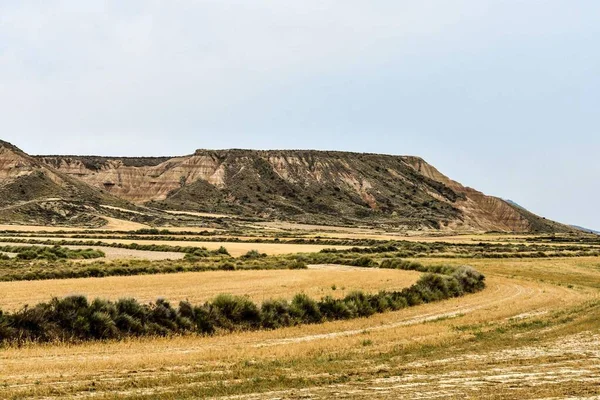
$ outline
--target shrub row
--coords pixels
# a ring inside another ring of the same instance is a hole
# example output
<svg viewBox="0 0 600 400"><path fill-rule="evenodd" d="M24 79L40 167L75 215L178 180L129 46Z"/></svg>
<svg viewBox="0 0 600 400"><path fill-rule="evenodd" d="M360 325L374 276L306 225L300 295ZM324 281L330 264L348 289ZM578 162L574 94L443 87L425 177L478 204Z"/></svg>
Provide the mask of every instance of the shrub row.
<svg viewBox="0 0 600 400"><path fill-rule="evenodd" d="M180 302L176 308L167 301L161 300L148 304L140 304L134 299L122 299L115 302L97 299L91 302L82 296L72 296L61 299L55 298L47 303L41 303L31 308L27 307L13 313L0 313L0 343L14 343L64 341L68 342L105 339L117 339L135 336L184 334L190 333L205 334L227 331L270 329L301 324L309 324L335 320L367 317L373 314L445 299L479 291L484 288L484 276L470 267L458 267L448 275L427 273L421 277L415 285L400 291L382 291L376 294L354 292L341 299L329 297L316 301L303 294L298 294L291 300L268 300L259 306L246 297L223 295L201 305L194 306L187 302Z"/></svg>
<svg viewBox="0 0 600 400"><path fill-rule="evenodd" d="M54 247L67 246L93 246L119 248L123 249L149 251L172 252L176 252L188 254L200 258L218 255L230 255L226 248L222 246L216 250L209 250L205 247L181 246L159 245L153 244L147 245L135 243L128 244L122 243L111 243L100 241L76 241L62 240L58 241L48 240L24 239L0 239L0 242L9 242L29 244L54 245Z"/></svg>
<svg viewBox="0 0 600 400"><path fill-rule="evenodd" d="M166 242L173 241L181 241L198 242L198 236L202 236L202 241L207 242L259 243L311 244L317 244L333 246L339 245L350 246L373 246L381 243L381 241L376 239L333 239L318 237L310 238L284 237L266 238L260 237L240 239L234 236L218 236L212 231L209 237L201 232L188 232L184 235L178 232L177 235L170 236L156 235L151 236L135 234L131 232L121 232L121 234L114 234L118 232L110 232L109 234L99 235L95 232L92 234L87 234L67 233L63 234L53 233L29 233L25 234L21 232L15 233L7 233L0 231L3 236L8 236L16 238L50 238L63 239L66 237L73 239L122 240L121 239L162 241ZM244 235L244 232L239 232L240 235Z"/></svg>
<svg viewBox="0 0 600 400"><path fill-rule="evenodd" d="M25 269L19 268L11 268L7 271L0 272L0 281L13 281L59 279L117 276L127 276L157 274L165 274L187 272L248 270L287 269L307 269L306 264L300 261L290 260L272 260L258 263L233 263L229 261L224 261L199 264L182 264L164 261L156 262L133 263L133 265L116 263L114 264L78 265L68 264L57 266L50 266L46 264L39 265Z"/></svg>
<svg viewBox="0 0 600 400"><path fill-rule="evenodd" d="M440 265L426 266L418 262L400 259L401 258L389 258L381 261L380 268L391 269L411 270L430 273L443 274L448 275L453 273L455 267Z"/></svg>
<svg viewBox="0 0 600 400"><path fill-rule="evenodd" d="M91 249L70 249L56 245L51 247L31 246L0 246L0 252L15 253L17 254L16 258L22 260L28 260L43 259L51 261L55 261L59 259L93 259L105 257L105 253L99 250Z"/></svg>
<svg viewBox="0 0 600 400"><path fill-rule="evenodd" d="M369 247L354 247L347 249L324 248L319 252L323 253L353 253L366 254L381 253L394 252L398 251L398 247L390 244L380 245Z"/></svg>

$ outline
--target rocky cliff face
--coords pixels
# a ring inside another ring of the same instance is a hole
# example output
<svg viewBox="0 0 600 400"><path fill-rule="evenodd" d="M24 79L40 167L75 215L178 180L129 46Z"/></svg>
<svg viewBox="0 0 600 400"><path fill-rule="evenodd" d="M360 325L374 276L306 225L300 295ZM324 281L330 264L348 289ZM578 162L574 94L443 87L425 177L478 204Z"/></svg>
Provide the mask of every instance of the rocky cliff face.
<svg viewBox="0 0 600 400"><path fill-rule="evenodd" d="M233 214L270 219L284 219L311 223L354 224L359 223L382 224L410 229L426 229L521 232L567 230L564 226L547 221L511 205L498 198L487 196L450 179L418 157L409 157L338 152L304 151L198 150L193 155L173 158L113 158L70 156L39 156L38 160L60 172L75 178L122 199L156 208Z"/></svg>
<svg viewBox="0 0 600 400"><path fill-rule="evenodd" d="M97 226L106 222L98 216L97 208L101 205L107 205L127 207L129 202L100 191L82 182L68 174L61 172L26 154L16 147L0 140L0 222L5 223Z"/></svg>
<svg viewBox="0 0 600 400"><path fill-rule="evenodd" d="M126 200L138 203L144 203L151 200L164 200L170 192L181 186L181 180L183 176L188 176L192 179L207 179L202 173L206 168L193 160L175 158L156 165L143 165L139 166L129 165L121 160L113 159L108 159L96 168L85 162L85 158L77 157L43 157L40 161L52 166L58 170L77 178L97 188L101 189Z"/></svg>

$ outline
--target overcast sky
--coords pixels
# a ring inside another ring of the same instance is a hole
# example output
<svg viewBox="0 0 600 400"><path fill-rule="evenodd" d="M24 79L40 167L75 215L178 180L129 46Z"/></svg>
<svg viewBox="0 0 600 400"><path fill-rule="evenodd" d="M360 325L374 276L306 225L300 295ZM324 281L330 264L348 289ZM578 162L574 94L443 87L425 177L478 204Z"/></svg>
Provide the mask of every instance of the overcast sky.
<svg viewBox="0 0 600 400"><path fill-rule="evenodd" d="M190 154L197 148L294 148L327 149L419 155L454 179L485 192L513 200L539 214L560 221L600 229L599 199L600 195L600 1L422 0L238 0L147 0L109 1L1 0L0 5L0 137L33 154L174 155Z"/></svg>

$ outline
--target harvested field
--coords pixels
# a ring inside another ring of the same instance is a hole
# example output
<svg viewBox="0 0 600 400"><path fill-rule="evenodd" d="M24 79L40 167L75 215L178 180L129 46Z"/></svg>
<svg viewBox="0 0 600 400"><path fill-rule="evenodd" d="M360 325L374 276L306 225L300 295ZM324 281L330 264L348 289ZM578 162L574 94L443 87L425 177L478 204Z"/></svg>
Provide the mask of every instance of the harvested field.
<svg viewBox="0 0 600 400"><path fill-rule="evenodd" d="M0 226L0 230L27 232L41 232L80 231L84 229L80 227L51 226L29 225L14 225L2 224ZM94 230L103 230L124 231L142 229L150 226L130 221L122 220L105 216L100 217L107 220L107 224Z"/></svg>
<svg viewBox="0 0 600 400"><path fill-rule="evenodd" d="M567 286L583 288L587 287L600 288L600 257L579 257L577 258L543 258L521 259L517 258L505 259L471 259L467 260L451 259L420 258L414 260L430 265L452 265L457 266L467 263L487 275L493 274L508 277L523 277L527 279Z"/></svg>
<svg viewBox="0 0 600 400"><path fill-rule="evenodd" d="M0 398L62 399L67 398L185 399L190 398L243 399L345 399L524 398L593 398L600 383L600 257L558 258L463 259L417 258L423 265L471 265L486 275L487 288L480 293L358 319L266 331L244 332L208 337L191 336L88 343L77 345L30 345L0 350ZM356 288L376 293L379 289L396 289L412 284L421 274L397 270L367 269L335 265L318 265L304 270L218 271L192 273L0 283L0 307L9 310L57 296L76 293L113 299L130 296L146 302L162 297L172 301L187 299L196 304L221 293L244 294L259 302L275 297L289 298L302 291L315 298L327 295L339 297ZM253 249L292 253L330 246L169 241L167 245L225 247L236 256ZM122 240L106 240L112 242L149 244L166 242Z"/></svg>
<svg viewBox="0 0 600 400"><path fill-rule="evenodd" d="M102 216L103 219L107 220L107 224L100 228L104 230L127 231L131 231L141 229L149 228L149 226L147 225L135 222L117 219L112 217Z"/></svg>
<svg viewBox="0 0 600 400"><path fill-rule="evenodd" d="M105 259L110 260L124 260L133 259L150 260L154 261L159 260L174 260L183 259L185 253L174 252L170 252L148 251L140 250L124 249L101 246L91 246L92 248L102 250L106 255ZM79 246L67 245L66 248L77 249L88 248L88 246Z"/></svg>
<svg viewBox="0 0 600 400"><path fill-rule="evenodd" d="M80 398L159 398L164 399L199 398L255 399L272 398L417 398L511 397L530 398L593 395L598 383L598 360L600 349L597 330L591 323L600 313L597 295L543 283L491 276L485 291L461 298L356 320L212 337L189 337L72 345L36 346L5 350L0 353L0 372L5 396L55 399L76 396ZM514 319L513 317L540 310L549 312L545 315ZM545 321L541 329L538 321Z"/></svg>
<svg viewBox="0 0 600 400"><path fill-rule="evenodd" d="M113 300L125 297L133 297L143 302L147 302L162 298L175 302L186 300L196 303L202 303L222 293L238 295L246 295L258 302L274 298L290 298L295 294L303 292L314 298L319 298L328 295L335 297L343 297L352 291L361 289L368 292L376 292L381 289L398 290L414 284L421 274L413 271L379 270L331 266L315 266L307 270L214 271L193 273L165 274L118 277L90 278L35 281L0 282L0 309L13 310L21 307L26 304L34 304L51 299L53 296L62 297L73 294L81 294L91 298L99 297Z"/></svg>
<svg viewBox="0 0 600 400"><path fill-rule="evenodd" d="M297 230L313 232L316 231L320 232L323 231L344 232L349 233L364 233L366 234L378 231L368 228L345 227L341 226L317 225L288 222L279 221L277 222L260 222L253 224L257 227L264 228L271 228L283 230Z"/></svg>
<svg viewBox="0 0 600 400"><path fill-rule="evenodd" d="M175 246L205 247L209 250L217 250L222 246L226 248L232 256L237 257L246 254L249 250L254 250L271 255L317 252L325 248L347 249L352 246L335 246L307 244L267 243L224 242L190 241L178 241L144 240L116 239L106 239L106 243L112 243L129 244L136 243L141 245L164 244ZM63 239L57 238L33 237L26 239L29 239L57 242ZM79 238L69 238L68 241L87 241L91 239ZM12 239L9 237L3 237L3 239Z"/></svg>

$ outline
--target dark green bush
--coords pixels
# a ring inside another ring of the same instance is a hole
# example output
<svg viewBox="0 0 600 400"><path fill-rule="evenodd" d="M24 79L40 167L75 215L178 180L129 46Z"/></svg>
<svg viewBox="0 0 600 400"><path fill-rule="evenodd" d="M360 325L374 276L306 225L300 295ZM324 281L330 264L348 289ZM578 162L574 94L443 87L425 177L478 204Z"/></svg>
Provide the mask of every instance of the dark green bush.
<svg viewBox="0 0 600 400"><path fill-rule="evenodd" d="M355 316L354 312L350 309L344 300L340 299L335 299L330 296L327 296L320 301L319 306L320 311L324 318L328 320L341 319L349 319Z"/></svg>
<svg viewBox="0 0 600 400"><path fill-rule="evenodd" d="M268 300L263 303L261 307L261 324L263 328L272 329L293 325L294 319L291 314L289 303L285 300Z"/></svg>
<svg viewBox="0 0 600 400"><path fill-rule="evenodd" d="M317 302L310 298L305 294L298 294L292 299L291 306L291 314L301 322L304 323L317 323L322 321L322 315L319 309Z"/></svg>
<svg viewBox="0 0 600 400"><path fill-rule="evenodd" d="M216 312L221 316L220 320L225 328L232 330L239 326L243 328L256 328L261 323L261 316L258 308L248 297L236 296L224 294L218 296L213 300L211 305Z"/></svg>
<svg viewBox="0 0 600 400"><path fill-rule="evenodd" d="M257 250L250 250L239 258L248 260L251 259L255 259L266 258L267 256L267 254L263 253L261 253Z"/></svg>
<svg viewBox="0 0 600 400"><path fill-rule="evenodd" d="M306 269L308 268L305 262L296 260L291 263L288 268L291 269Z"/></svg>

